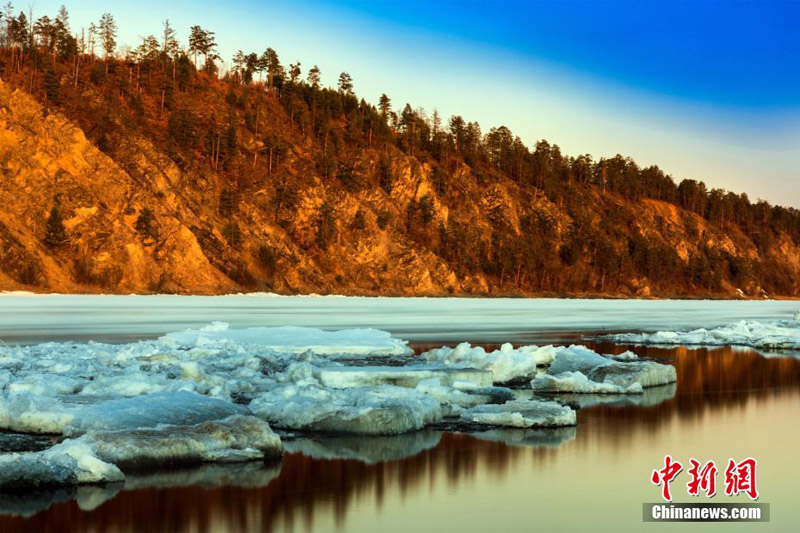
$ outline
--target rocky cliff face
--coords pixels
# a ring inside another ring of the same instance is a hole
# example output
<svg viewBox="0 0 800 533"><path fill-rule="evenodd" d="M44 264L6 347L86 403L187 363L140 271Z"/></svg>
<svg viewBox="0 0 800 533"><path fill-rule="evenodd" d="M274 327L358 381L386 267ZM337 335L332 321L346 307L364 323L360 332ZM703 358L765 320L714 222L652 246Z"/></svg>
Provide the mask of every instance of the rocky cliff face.
<svg viewBox="0 0 800 533"><path fill-rule="evenodd" d="M447 195L441 194L432 165L389 146L365 147L353 158L352 183L323 176L315 165L310 147L290 124L283 126L283 173L249 176L249 186L237 188L210 168L179 164L151 137L129 128L102 151L86 138L89 133L55 109L43 107L36 98L0 82L0 290L31 290L39 292L185 293L212 294L255 290L288 293L333 293L379 295L551 294L556 292L649 296L710 294L762 296L763 288L754 282L738 285L732 272L721 272L718 286L688 292L657 277L662 259L652 249L669 249L684 264L710 250L746 265L765 255L738 228L713 225L696 215L655 199L632 203L601 189L588 189L580 215L551 201L543 194L505 179L487 181L462 163L452 169ZM795 285L785 293L796 294L800 250L788 237L779 236L766 254ZM62 244L47 243L47 218L55 204L61 211L66 238ZM582 244L571 258L567 246L581 233L603 232L609 245ZM525 244L546 233L548 247L521 250L520 246L498 244L496 234ZM615 256L634 257L635 239L647 240L641 268L634 269ZM289 121L276 104L269 125L276 129ZM241 143L266 157L255 139L242 135ZM380 173L391 173L392 187L379 187ZM478 257L495 257L496 265L478 264Z"/></svg>
<svg viewBox="0 0 800 533"><path fill-rule="evenodd" d="M182 171L144 137L128 136L115 149L116 161L98 150L77 127L58 112L48 112L33 97L0 82L0 163L3 175L0 194L0 290L32 289L36 291L141 293L160 292L212 294L252 290L273 290L283 292L362 292L372 294L439 294L449 287L461 291L461 284L439 259L393 238L392 223L379 230L376 212L389 211L399 223L403 203L427 190L424 180L413 176L407 161L398 161L399 184L391 198L381 194L341 195L335 201L335 223L343 227L325 253L314 254L303 247L314 241L314 221L320 205L325 201L325 186L314 176L303 187L297 209L290 215L294 234L305 239L298 243L276 222L266 187L238 200L234 215L221 217L217 204L223 187L217 175L202 176ZM54 202L60 206L68 239L64 246L46 246L46 220ZM153 213L154 236L142 235L135 225L145 207ZM359 229L345 229L361 209ZM238 225L240 236L223 235L231 224ZM259 258L262 246L272 257Z"/></svg>

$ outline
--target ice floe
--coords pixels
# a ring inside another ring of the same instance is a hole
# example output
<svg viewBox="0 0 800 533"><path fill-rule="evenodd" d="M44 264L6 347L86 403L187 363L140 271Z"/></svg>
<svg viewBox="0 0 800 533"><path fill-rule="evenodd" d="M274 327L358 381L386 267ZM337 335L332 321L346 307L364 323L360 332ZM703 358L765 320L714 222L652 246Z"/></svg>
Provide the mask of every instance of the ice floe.
<svg viewBox="0 0 800 533"><path fill-rule="evenodd" d="M235 415L224 419L187 426L162 425L149 429L113 431L93 431L75 440L84 442L94 449L97 457L103 461L116 465L123 470L134 468L147 468L211 462L240 462L267 459L279 457L282 452L282 441L271 429L267 423L253 416Z"/></svg>
<svg viewBox="0 0 800 533"><path fill-rule="evenodd" d="M346 329L334 331L326 331L314 328L289 326L277 327L255 327L243 329L230 329L228 324L223 322L216 322L198 329L188 329L181 332L167 334L160 339L164 342L190 347L225 343L240 345L258 346L282 353L301 353L309 351L319 355L347 354L352 355L408 355L413 353L405 341L392 337L389 332L373 329Z"/></svg>
<svg viewBox="0 0 800 533"><path fill-rule="evenodd" d="M79 435L91 430L112 430L150 428L163 424L174 425L191 425L206 421L224 418L237 414L249 414L249 410L243 406L189 392L160 392L120 398L104 396L82 395L52 397L40 396L27 392L17 393L0 393L0 427L17 432L52 434Z"/></svg>
<svg viewBox="0 0 800 533"><path fill-rule="evenodd" d="M32 489L51 486L114 482L123 480L124 476L118 467L98 459L95 448L85 442L68 440L41 452L0 454L0 490L21 489Z"/></svg>
<svg viewBox="0 0 800 533"><path fill-rule="evenodd" d="M32 491L0 491L0 514L29 517L46 510L54 504L74 500L79 508L84 511L91 511L115 497L123 491L156 488L160 489L164 488L196 486L205 488L228 487L265 487L280 475L282 465L280 461L260 462L208 464L170 469L161 468L155 471L137 471L126 474L124 482L113 482L100 485L87 485L42 487Z"/></svg>
<svg viewBox="0 0 800 533"><path fill-rule="evenodd" d="M252 416L235 415L224 419L187 426L161 425L154 428L116 431L92 431L80 437L68 440L42 451L23 453L0 454L0 490L117 482L125 479L122 471L127 469L218 462L238 462L260 460L278 457L282 454L282 442L266 422Z"/></svg>
<svg viewBox="0 0 800 533"><path fill-rule="evenodd" d="M576 414L574 410L567 406L562 405L556 402L539 400L515 400L501 404L494 404L480 405L463 411L460 416L460 420L465 423L486 426L522 428L571 426L576 424Z"/></svg>
<svg viewBox="0 0 800 533"><path fill-rule="evenodd" d="M524 346L516 349L509 343L503 344L500 349L487 353L483 347L474 347L467 343L461 343L454 348L444 347L428 351L422 356L428 361L442 364L449 367L471 367L491 371L493 375L493 382L501 384L529 380L536 375L538 367L549 364L554 358L556 351L553 346Z"/></svg>
<svg viewBox="0 0 800 533"><path fill-rule="evenodd" d="M317 432L361 434L366 435L376 434L392 435L420 429L427 424L440 420L442 414L441 404L432 397L414 389L386 385L382 386L341 389L331 389L318 386L301 386L287 384L262 395L252 401L249 406L254 413L276 427Z"/></svg>
<svg viewBox="0 0 800 533"><path fill-rule="evenodd" d="M618 394L642 394L645 388L676 382L676 372L673 366L640 359L630 352L626 352L623 356L603 356L583 346L571 346L567 348L560 348L546 373L533 379L530 384L534 391L546 393Z"/></svg>
<svg viewBox="0 0 800 533"><path fill-rule="evenodd" d="M158 338L125 344L54 342L28 346L0 346L0 430L54 436L0 438L0 467L10 465L0 477L0 487L64 485L118 481L132 469L155 466L259 460L280 455L284 444L274 431L301 433L299 441L290 433L288 448L322 456L357 458L366 461L393 460L409 450L426 449L435 439L407 433L429 428L491 431L498 428L540 428L573 426L577 420L571 405L541 399L546 393L641 394L645 388L675 380L674 368L638 358L631 351L619 356L603 356L583 347L526 346L515 348L509 343L492 352L464 343L453 348L442 347L415 357L406 342L379 330L326 331L293 327L232 329L220 322L171 334ZM525 398L515 386L530 383Z"/></svg>
<svg viewBox="0 0 800 533"><path fill-rule="evenodd" d="M719 346L723 345L742 346L765 349L779 349L800 350L800 322L796 316L794 320L782 320L761 322L752 320L742 320L738 322L710 329L701 328L688 331L661 331L654 333L629 333L606 335L601 339L626 344Z"/></svg>
<svg viewBox="0 0 800 533"><path fill-rule="evenodd" d="M601 382L590 380L584 373L577 371L572 372L568 371L555 375L546 374L531 381L532 389L537 392L558 392L573 393L596 394L639 394L643 393L643 388L640 383L633 383L628 386L621 386L610 383Z"/></svg>

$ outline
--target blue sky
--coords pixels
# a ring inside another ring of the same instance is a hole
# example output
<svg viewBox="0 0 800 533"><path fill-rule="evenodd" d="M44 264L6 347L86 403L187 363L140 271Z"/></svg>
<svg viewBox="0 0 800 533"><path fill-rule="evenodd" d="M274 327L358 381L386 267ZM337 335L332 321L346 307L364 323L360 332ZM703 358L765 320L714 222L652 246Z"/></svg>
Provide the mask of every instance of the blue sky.
<svg viewBox="0 0 800 533"><path fill-rule="evenodd" d="M406 102L446 116L456 113L480 122L485 132L492 126L507 125L529 145L544 137L569 154L592 153L596 158L622 153L645 165L657 164L678 179L691 178L779 203L800 207L800 35L800 1L578 1L543 2L447 0L437 2L361 0L270 2L235 0L224 2L198 1L114 3L92 0L68 2L74 30L110 11L120 22L120 42L135 44L139 37L159 32L162 19L170 18L184 40L189 26L195 23L216 31L222 55L227 61L237 49L260 51L272 45L286 64L300 59L304 70L317 63L330 85L344 69L354 77L357 94L374 102L385 91L399 108ZM36 1L34 15L55 12L60 2Z"/></svg>

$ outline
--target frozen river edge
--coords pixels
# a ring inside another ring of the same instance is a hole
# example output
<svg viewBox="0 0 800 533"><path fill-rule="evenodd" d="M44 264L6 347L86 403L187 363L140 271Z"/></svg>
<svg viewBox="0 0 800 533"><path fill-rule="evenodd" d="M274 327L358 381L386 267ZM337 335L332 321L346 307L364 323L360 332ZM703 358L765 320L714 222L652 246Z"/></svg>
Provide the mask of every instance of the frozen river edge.
<svg viewBox="0 0 800 533"><path fill-rule="evenodd" d="M462 428L548 428L576 425L574 403L554 401L557 393L640 395L649 387L675 382L674 367L640 359L630 352L619 356L603 356L583 347L526 346L515 348L509 343L492 352L463 343L453 348L441 347L415 357L407 342L375 328L332 331L295 327L230 329L227 324L216 322L202 328L168 334L158 339L125 344L55 343L0 348L0 429L9 432L54 435L62 442L42 450L0 453L0 490L123 481L125 471L145 467L201 463L242 462L280 457L284 446L275 430L316 434L396 435L431 427Z"/></svg>

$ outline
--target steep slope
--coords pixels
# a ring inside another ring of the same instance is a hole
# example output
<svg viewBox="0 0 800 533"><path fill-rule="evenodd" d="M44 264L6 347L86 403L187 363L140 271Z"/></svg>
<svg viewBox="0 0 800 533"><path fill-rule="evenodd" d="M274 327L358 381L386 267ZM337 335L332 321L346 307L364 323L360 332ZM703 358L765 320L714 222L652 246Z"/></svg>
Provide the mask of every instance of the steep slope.
<svg viewBox="0 0 800 533"><path fill-rule="evenodd" d="M237 215L227 220L217 215L216 202L221 186L218 175L200 182L181 170L143 138L126 138L116 150L125 168L98 150L78 128L57 112L49 112L28 95L0 82L0 158L3 174L0 190L1 289L29 289L62 292L104 291L121 292L225 293L254 287L292 292L334 291L349 284L342 277L368 292L385 292L437 294L449 279L455 284L454 276L430 254L419 254L403 243L392 240L388 231L376 230L374 217L365 219L366 227L332 244L330 254L312 259L275 224L263 190L256 190L250 198L238 200ZM314 179L304 191L294 219L298 234L312 232L313 219L325 196L320 182ZM55 201L63 214L68 244L52 248L45 245L46 219ZM391 198L343 197L337 206L337 217L352 219L362 203L376 210L392 206ZM144 208L152 210L157 236L142 235L135 226ZM395 195L400 198L422 192L404 170ZM259 264L258 256L261 245L276 255L274 266ZM237 221L242 229L240 237L223 236L225 227ZM235 240L242 252L232 249L227 240ZM251 272L262 275L262 282L253 278Z"/></svg>
<svg viewBox="0 0 800 533"><path fill-rule="evenodd" d="M30 76L22 69L0 86L0 290L138 293L165 292L210 294L259 290L287 293L332 293L382 295L521 295L730 296L797 295L800 284L800 246L772 207L762 224L734 222L726 210L708 216L641 193L633 199L608 184L606 163L593 166L589 181L571 176L533 183L502 170L505 159L459 151L457 130L446 136L453 149L436 152L408 138L409 126L389 128L368 105L354 97L302 84L281 92L235 79L217 80L190 68L182 90L179 75L168 99L158 79L145 86L130 85L133 65L111 64L111 81L103 75L104 64L97 62L73 89L62 64L52 66L61 80L59 87L35 86L32 95L19 89ZM547 165L561 164L572 173L581 160L564 158L549 144ZM52 213L55 206L63 219L63 236ZM491 133L479 147L489 151ZM438 134L426 133L430 147Z"/></svg>

